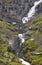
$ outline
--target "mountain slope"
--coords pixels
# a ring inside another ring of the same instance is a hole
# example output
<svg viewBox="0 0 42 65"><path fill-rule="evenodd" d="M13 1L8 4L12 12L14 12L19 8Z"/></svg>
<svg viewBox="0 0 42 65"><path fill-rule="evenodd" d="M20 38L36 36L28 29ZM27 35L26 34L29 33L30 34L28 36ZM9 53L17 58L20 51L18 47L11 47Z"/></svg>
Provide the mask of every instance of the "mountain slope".
<svg viewBox="0 0 42 65"><path fill-rule="evenodd" d="M25 42L23 46L22 47L22 51L21 51L23 54L24 59L32 63L30 64L33 65L40 65L41 64L42 65L42 14L41 14L37 16L32 19L29 23L24 26L24 28L27 32L28 31L30 32L26 34L28 37ZM31 33L32 31L32 35Z"/></svg>
<svg viewBox="0 0 42 65"><path fill-rule="evenodd" d="M17 50L19 50L18 53L19 51L18 55L19 54L18 56L22 58L28 62L32 63L30 64L33 65L42 65L42 2L41 4L37 6L36 11L36 13L34 17L32 17L32 18L28 23L24 24L22 24L22 21L21 21L23 17L27 15L27 13L29 10L34 4L33 5L34 1L37 1L35 0L19 0L21 1L17 0L0 0L0 65L24 65L22 64L21 63L18 58L16 54L17 54ZM23 33L24 35L25 40L24 45L23 43L20 47L20 38L19 40L18 35L19 33ZM9 45L9 40L12 40L13 44L12 42L13 50L12 48L10 44ZM15 22L16 22L16 24L12 24Z"/></svg>

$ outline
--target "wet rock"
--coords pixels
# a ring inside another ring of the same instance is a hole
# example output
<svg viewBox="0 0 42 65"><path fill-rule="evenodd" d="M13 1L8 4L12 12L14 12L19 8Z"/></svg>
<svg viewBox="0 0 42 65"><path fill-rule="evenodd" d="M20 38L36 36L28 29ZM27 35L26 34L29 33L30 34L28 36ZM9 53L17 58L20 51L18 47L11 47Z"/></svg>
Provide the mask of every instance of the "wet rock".
<svg viewBox="0 0 42 65"><path fill-rule="evenodd" d="M34 4L35 1L38 1L36 0L14 0L10 3L8 3L4 0L0 0L0 4L2 7L0 10L0 18L2 15L2 18L4 18L8 20L8 21L12 21L13 22L15 20L17 20L17 22L20 21L21 23L21 19L25 16L26 16L30 9ZM42 2L41 4L37 6L37 14L42 13ZM9 20L10 19L12 20Z"/></svg>
<svg viewBox="0 0 42 65"><path fill-rule="evenodd" d="M28 30L25 34L25 39L27 39L31 37L32 33L32 32Z"/></svg>
<svg viewBox="0 0 42 65"><path fill-rule="evenodd" d="M9 40L9 46L8 51L11 51L17 55L18 55L21 49L20 42L20 41L19 37L16 37L16 38Z"/></svg>
<svg viewBox="0 0 42 65"><path fill-rule="evenodd" d="M39 31L42 32L42 23L39 27Z"/></svg>

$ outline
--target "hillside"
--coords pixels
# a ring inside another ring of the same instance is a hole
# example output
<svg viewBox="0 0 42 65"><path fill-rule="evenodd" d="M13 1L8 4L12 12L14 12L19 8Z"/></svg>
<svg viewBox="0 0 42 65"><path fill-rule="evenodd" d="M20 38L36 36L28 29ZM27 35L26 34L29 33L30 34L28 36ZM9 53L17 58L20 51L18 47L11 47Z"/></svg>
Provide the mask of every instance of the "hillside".
<svg viewBox="0 0 42 65"><path fill-rule="evenodd" d="M23 64L22 64L20 60L19 61L19 57L30 63L32 65L42 65L42 3L36 7L36 11L35 16L33 16L31 20L27 23L25 24L22 23L21 19L25 16L26 16L27 13L34 4L33 3L37 0L19 0L21 1L17 0L0 0L0 65L25 65ZM18 36L19 33L22 33L24 36L25 42L22 44L20 44L21 41ZM12 46L11 45L10 43L9 45L9 41L11 40ZM18 50L18 54L17 56L17 52ZM15 23L17 24L12 24Z"/></svg>
<svg viewBox="0 0 42 65"><path fill-rule="evenodd" d="M24 25L24 28L25 32L28 31L30 32L26 34L24 33L26 37L26 41L25 42L22 46L22 50L20 52L20 58L21 56L22 54L23 56L23 58L28 61L32 63L30 64L35 64L33 65L37 64L35 65L39 64L38 65L42 64L42 55L38 55L34 54L31 53L35 53L38 52L36 53L42 52L42 15L41 14L33 18L32 19L28 24ZM16 56L13 52L8 52L8 46L9 48L8 39L16 37L18 33L16 30L16 27L7 23L7 22L2 20L1 18L0 20L0 64L3 65L5 63L8 65L10 65L11 63L11 65L15 63L16 63L16 65L18 64L19 65L20 62L18 60ZM31 33L32 33L32 34L31 35ZM12 62L12 60L13 60L13 61Z"/></svg>
<svg viewBox="0 0 42 65"><path fill-rule="evenodd" d="M23 46L22 47L23 58L28 61L31 62L31 65L42 65L42 15L41 14L37 16L32 19L29 23L24 26L24 28L27 32L28 29L29 33L26 34L28 38L26 40Z"/></svg>

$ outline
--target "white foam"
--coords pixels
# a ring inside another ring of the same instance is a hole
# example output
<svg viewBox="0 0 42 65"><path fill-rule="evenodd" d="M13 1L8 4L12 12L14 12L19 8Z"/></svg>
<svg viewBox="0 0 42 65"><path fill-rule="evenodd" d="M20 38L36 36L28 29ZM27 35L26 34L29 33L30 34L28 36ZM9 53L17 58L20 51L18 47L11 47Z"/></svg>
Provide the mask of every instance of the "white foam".
<svg viewBox="0 0 42 65"><path fill-rule="evenodd" d="M28 22L35 13L36 10L35 9L42 1L42 0L41 0L34 2L34 6L31 8L27 14L27 17L23 17L22 20L22 21L24 24Z"/></svg>
<svg viewBox="0 0 42 65"><path fill-rule="evenodd" d="M17 22L12 22L13 25L17 24L15 23Z"/></svg>
<svg viewBox="0 0 42 65"><path fill-rule="evenodd" d="M24 37L23 34L18 34L18 36L21 40L21 43L24 43L25 39L24 41Z"/></svg>
<svg viewBox="0 0 42 65"><path fill-rule="evenodd" d="M9 40L9 44L11 45L12 44L12 40Z"/></svg>
<svg viewBox="0 0 42 65"><path fill-rule="evenodd" d="M23 63L21 64L30 65L30 63L23 60L24 59L19 58L19 60Z"/></svg>

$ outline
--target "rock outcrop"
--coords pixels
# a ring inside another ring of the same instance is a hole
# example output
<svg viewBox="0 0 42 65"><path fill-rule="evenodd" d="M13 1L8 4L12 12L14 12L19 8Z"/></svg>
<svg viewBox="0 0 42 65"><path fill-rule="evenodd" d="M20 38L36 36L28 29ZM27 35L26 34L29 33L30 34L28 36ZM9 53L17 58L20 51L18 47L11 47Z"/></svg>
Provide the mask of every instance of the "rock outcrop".
<svg viewBox="0 0 42 65"><path fill-rule="evenodd" d="M7 19L9 23L10 21L10 23L15 21L16 22L21 22L22 18L27 15L27 14L30 9L34 4L34 2L37 0L13 0L10 2L6 2L9 0L0 0L0 17L1 17L6 20ZM41 4L37 6L36 10L36 14L42 13L42 2Z"/></svg>

